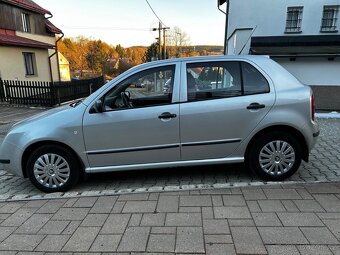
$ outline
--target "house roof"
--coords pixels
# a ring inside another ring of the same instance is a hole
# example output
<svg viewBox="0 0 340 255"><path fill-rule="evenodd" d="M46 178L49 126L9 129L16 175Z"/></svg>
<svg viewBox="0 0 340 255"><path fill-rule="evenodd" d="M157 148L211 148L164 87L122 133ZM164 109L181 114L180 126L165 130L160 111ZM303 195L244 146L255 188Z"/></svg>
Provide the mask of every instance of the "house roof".
<svg viewBox="0 0 340 255"><path fill-rule="evenodd" d="M61 34L62 32L62 30L57 27L48 20L46 20L45 23L47 29L51 32L55 34Z"/></svg>
<svg viewBox="0 0 340 255"><path fill-rule="evenodd" d="M39 48L48 49L53 48L56 46L49 44L29 39L23 37L17 36L13 30L6 30L0 29L0 45L13 46L17 46L35 48Z"/></svg>
<svg viewBox="0 0 340 255"><path fill-rule="evenodd" d="M2 0L2 1L22 8L25 9L38 13L43 14L47 14L52 15L51 12L43 8L31 0Z"/></svg>

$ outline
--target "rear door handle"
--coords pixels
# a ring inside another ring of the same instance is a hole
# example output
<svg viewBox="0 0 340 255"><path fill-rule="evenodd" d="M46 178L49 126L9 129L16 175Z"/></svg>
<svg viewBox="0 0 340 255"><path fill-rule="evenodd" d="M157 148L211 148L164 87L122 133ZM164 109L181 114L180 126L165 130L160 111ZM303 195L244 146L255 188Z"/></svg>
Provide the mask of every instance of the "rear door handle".
<svg viewBox="0 0 340 255"><path fill-rule="evenodd" d="M256 102L255 102L253 103L252 103L246 107L248 110L254 110L258 109L265 108L265 105L264 104L260 104Z"/></svg>
<svg viewBox="0 0 340 255"><path fill-rule="evenodd" d="M166 119L178 117L177 116L176 114L173 114L169 112L165 112L158 116L159 119Z"/></svg>

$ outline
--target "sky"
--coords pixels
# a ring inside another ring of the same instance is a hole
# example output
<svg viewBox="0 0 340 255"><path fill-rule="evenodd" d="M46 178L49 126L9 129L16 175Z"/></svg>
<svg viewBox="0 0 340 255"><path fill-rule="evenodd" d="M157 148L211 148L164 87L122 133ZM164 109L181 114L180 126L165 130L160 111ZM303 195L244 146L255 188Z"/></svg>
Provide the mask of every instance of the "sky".
<svg viewBox="0 0 340 255"><path fill-rule="evenodd" d="M153 43L158 35L158 31L151 31L153 27L158 27L158 19L153 13L145 0L33 0L42 7L50 11L54 16L49 20L63 31L66 37L74 37L81 35L94 39L100 39L112 45L120 44L124 47L137 46L148 46ZM217 0L148 0L150 4L159 17L166 26L172 28L176 26L189 35L190 39L191 45L224 45L225 15L217 9Z"/></svg>

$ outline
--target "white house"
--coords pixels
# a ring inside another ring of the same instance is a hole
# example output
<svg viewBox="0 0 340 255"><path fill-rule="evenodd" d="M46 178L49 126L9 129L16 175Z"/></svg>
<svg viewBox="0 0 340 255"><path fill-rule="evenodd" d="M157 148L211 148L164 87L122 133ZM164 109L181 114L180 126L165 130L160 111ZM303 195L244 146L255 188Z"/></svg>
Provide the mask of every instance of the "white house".
<svg viewBox="0 0 340 255"><path fill-rule="evenodd" d="M268 55L283 66L298 78L303 83L311 85L316 95L317 108L340 110L340 35L339 30L340 26L339 13L340 0L228 0L228 25L226 29L226 54L253 54ZM220 0L221 4L226 0Z"/></svg>

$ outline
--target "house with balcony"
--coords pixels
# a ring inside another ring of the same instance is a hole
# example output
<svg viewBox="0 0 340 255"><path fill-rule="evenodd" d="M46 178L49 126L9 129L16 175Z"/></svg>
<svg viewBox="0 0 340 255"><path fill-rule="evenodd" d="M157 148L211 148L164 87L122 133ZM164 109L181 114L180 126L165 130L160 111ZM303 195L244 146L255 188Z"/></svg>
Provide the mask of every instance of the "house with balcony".
<svg viewBox="0 0 340 255"><path fill-rule="evenodd" d="M0 79L5 80L34 81L58 81L62 80L62 75L60 69L60 63L62 66L63 72L67 78L67 60L58 53L57 41L61 39L63 35L62 31L49 21L52 16L51 12L40 6L31 0L0 0ZM63 63L59 62L61 58Z"/></svg>
<svg viewBox="0 0 340 255"><path fill-rule="evenodd" d="M219 4L228 3L226 7L227 11L226 42L226 52L230 55L247 54L268 55L283 66L303 83L309 85L313 88L316 98L316 107L321 110L340 110L340 41L339 0L293 0L283 1L261 0L219 0Z"/></svg>

